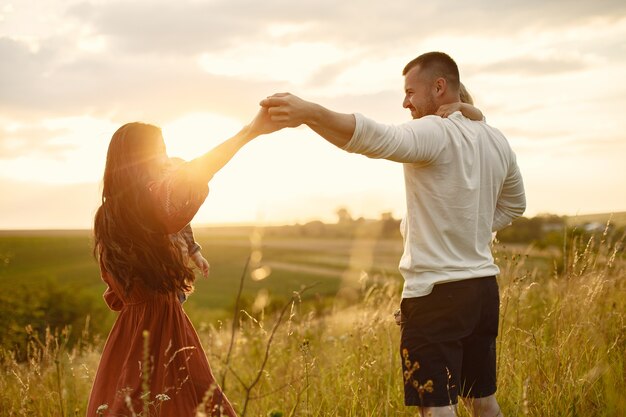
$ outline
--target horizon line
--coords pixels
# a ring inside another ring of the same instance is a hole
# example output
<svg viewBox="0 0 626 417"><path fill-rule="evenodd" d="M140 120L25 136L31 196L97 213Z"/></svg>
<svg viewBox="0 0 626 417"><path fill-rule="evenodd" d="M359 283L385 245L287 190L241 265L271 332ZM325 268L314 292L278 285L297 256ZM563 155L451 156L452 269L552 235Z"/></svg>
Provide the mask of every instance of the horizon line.
<svg viewBox="0 0 626 417"><path fill-rule="evenodd" d="M227 228L250 227L274 227L302 225L316 221L323 221L319 219L312 219L304 222L292 222L288 223L274 222L234 222L204 223L192 224L194 228ZM85 232L92 231L94 228L76 227L53 227L47 228L35 227L33 228L0 228L0 233L4 234L14 232ZM555 216L569 218L600 216L626 215L626 210L622 211L600 212L583 214L565 215L550 213L540 213L531 217L521 216L528 218ZM375 218L365 218L365 220L380 220ZM335 223L326 223L330 225Z"/></svg>

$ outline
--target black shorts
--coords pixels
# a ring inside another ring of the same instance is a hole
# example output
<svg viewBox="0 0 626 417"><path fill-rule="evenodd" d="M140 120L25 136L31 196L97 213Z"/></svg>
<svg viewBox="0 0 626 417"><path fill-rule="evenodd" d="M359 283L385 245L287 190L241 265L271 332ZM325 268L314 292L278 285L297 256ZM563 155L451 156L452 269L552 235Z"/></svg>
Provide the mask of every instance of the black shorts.
<svg viewBox="0 0 626 417"><path fill-rule="evenodd" d="M411 406L435 407L456 404L458 395L474 398L485 397L496 393L496 341L499 319L499 294L496 280L494 276L465 280L435 285L433 291L427 296L401 299L401 352L405 397L405 404Z"/></svg>

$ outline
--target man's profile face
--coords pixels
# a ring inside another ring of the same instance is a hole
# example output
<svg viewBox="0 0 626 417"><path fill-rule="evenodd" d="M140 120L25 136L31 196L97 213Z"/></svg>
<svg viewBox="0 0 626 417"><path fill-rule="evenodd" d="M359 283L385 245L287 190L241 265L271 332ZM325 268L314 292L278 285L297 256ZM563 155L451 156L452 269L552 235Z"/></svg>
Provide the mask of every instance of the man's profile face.
<svg viewBox="0 0 626 417"><path fill-rule="evenodd" d="M420 75L420 69L418 65L409 71L405 76L405 97L403 103L403 107L409 109L413 119L417 119L427 115L434 114L438 107L436 107L432 90L432 85L424 75Z"/></svg>

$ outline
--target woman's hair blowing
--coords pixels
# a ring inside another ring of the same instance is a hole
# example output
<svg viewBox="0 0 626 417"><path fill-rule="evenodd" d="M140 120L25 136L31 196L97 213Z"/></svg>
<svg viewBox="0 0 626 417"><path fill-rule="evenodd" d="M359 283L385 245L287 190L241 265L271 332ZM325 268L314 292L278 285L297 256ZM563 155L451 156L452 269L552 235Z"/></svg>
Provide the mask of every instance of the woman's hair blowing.
<svg viewBox="0 0 626 417"><path fill-rule="evenodd" d="M128 294L138 281L145 287L158 292L183 291L187 292L191 291L195 275L187 265L181 253L169 238L164 225L159 221L158 210L162 209L154 206L156 202L148 189L149 182L157 180L162 174L166 155L161 130L156 126L140 123L129 123L119 128L114 134L109 145L103 181L102 202L96 213L94 223L94 235L95 241L94 254L99 260L104 269L122 284Z"/></svg>

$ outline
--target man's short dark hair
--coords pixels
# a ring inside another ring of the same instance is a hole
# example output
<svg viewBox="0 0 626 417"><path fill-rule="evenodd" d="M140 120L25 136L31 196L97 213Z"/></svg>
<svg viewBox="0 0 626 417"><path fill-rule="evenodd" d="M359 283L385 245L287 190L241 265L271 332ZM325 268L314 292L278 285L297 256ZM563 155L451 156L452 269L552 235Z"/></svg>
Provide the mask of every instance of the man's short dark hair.
<svg viewBox="0 0 626 417"><path fill-rule="evenodd" d="M458 67L455 61L448 55L442 52L428 52L419 56L408 63L403 70L402 75L405 76L412 69L418 65L422 71L428 71L436 78L440 77L444 78L453 89L459 91L460 79Z"/></svg>

